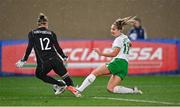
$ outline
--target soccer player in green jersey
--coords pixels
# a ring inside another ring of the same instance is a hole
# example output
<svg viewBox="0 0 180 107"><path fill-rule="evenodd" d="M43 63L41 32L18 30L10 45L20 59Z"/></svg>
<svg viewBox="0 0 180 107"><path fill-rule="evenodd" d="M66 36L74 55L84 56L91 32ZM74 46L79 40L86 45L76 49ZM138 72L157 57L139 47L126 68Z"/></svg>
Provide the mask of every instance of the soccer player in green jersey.
<svg viewBox="0 0 180 107"><path fill-rule="evenodd" d="M122 31L125 25L126 25L133 22L135 17L125 17L127 18L119 19L118 19L112 24L111 29L111 34L115 37L116 37L112 45L112 52L101 52L97 49L95 49L95 51L98 55L108 57L113 57L112 61L108 63L104 64L92 71L90 75L88 75L79 88L78 86L77 89L79 92L83 92L85 88L89 86L92 82L93 83L97 76L108 74L112 74L111 75L110 79L107 85L107 89L109 92L116 93L138 93L142 94L142 91L140 90L136 87L132 88L128 88L123 86L119 86L119 85L128 73L128 58L129 50L131 46L131 42L130 41L126 35L122 33Z"/></svg>

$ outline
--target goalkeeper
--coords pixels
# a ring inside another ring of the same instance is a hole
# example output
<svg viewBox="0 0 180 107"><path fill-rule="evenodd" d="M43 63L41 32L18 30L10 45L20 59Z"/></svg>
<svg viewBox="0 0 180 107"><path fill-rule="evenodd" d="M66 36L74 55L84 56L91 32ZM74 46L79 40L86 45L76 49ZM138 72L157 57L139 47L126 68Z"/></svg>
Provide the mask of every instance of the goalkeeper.
<svg viewBox="0 0 180 107"><path fill-rule="evenodd" d="M22 59L17 62L16 65L18 67L22 67L27 60L30 54L32 49L34 48L35 54L36 54L37 64L36 72L35 73L37 78L38 78L47 83L53 84L53 85L55 84L59 86L66 86L66 89L70 91L76 96L78 97L80 94L79 95L77 91L73 86L73 82L71 78L69 76L65 67L63 63L63 60L65 61L67 60L67 57L63 52L58 43L56 35L53 31L48 30L48 20L46 16L42 13L39 14L37 22L38 28L33 30L28 34L29 42L26 50L25 55ZM59 75L65 81L65 85L62 81L57 81L57 80L47 75L52 69L53 69L55 73ZM55 93L56 94L62 93L57 89ZM61 61L60 55L63 59Z"/></svg>

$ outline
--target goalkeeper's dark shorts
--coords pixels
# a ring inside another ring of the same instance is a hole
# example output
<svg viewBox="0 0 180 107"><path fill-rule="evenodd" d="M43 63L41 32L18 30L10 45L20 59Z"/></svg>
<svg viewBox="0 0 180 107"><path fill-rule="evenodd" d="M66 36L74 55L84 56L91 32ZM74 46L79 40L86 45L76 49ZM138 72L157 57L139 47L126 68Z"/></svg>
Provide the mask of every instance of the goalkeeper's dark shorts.
<svg viewBox="0 0 180 107"><path fill-rule="evenodd" d="M37 64L36 73L36 75L46 75L52 70L57 74L62 77L63 76L68 73L67 72L67 71L64 65L62 60L58 57L54 57L50 59L46 61L45 61L42 63Z"/></svg>

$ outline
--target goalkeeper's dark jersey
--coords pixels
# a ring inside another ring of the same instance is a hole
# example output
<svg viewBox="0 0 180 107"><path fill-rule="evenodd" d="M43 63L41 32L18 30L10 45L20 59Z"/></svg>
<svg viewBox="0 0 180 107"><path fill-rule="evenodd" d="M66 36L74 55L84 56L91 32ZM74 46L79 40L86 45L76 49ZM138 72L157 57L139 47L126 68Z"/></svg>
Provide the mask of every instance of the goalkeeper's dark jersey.
<svg viewBox="0 0 180 107"><path fill-rule="evenodd" d="M42 63L51 59L54 57L58 57L58 54L61 55L62 58L66 58L65 54L63 52L58 43L57 38L55 33L49 30L44 27L42 27L31 31L28 35L29 41L26 51L24 58L21 60L25 61L27 60L32 50L33 47L36 55L37 61L37 63Z"/></svg>

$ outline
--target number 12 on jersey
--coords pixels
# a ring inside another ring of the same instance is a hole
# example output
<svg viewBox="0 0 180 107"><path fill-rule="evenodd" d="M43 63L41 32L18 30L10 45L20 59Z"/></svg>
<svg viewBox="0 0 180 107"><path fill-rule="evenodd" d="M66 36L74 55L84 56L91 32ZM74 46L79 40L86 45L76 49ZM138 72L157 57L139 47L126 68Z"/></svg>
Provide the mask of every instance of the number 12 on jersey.
<svg viewBox="0 0 180 107"><path fill-rule="evenodd" d="M51 48L50 46L49 48L50 39L48 38L40 38L41 49L44 50L50 50ZM45 43L45 47L44 45Z"/></svg>

